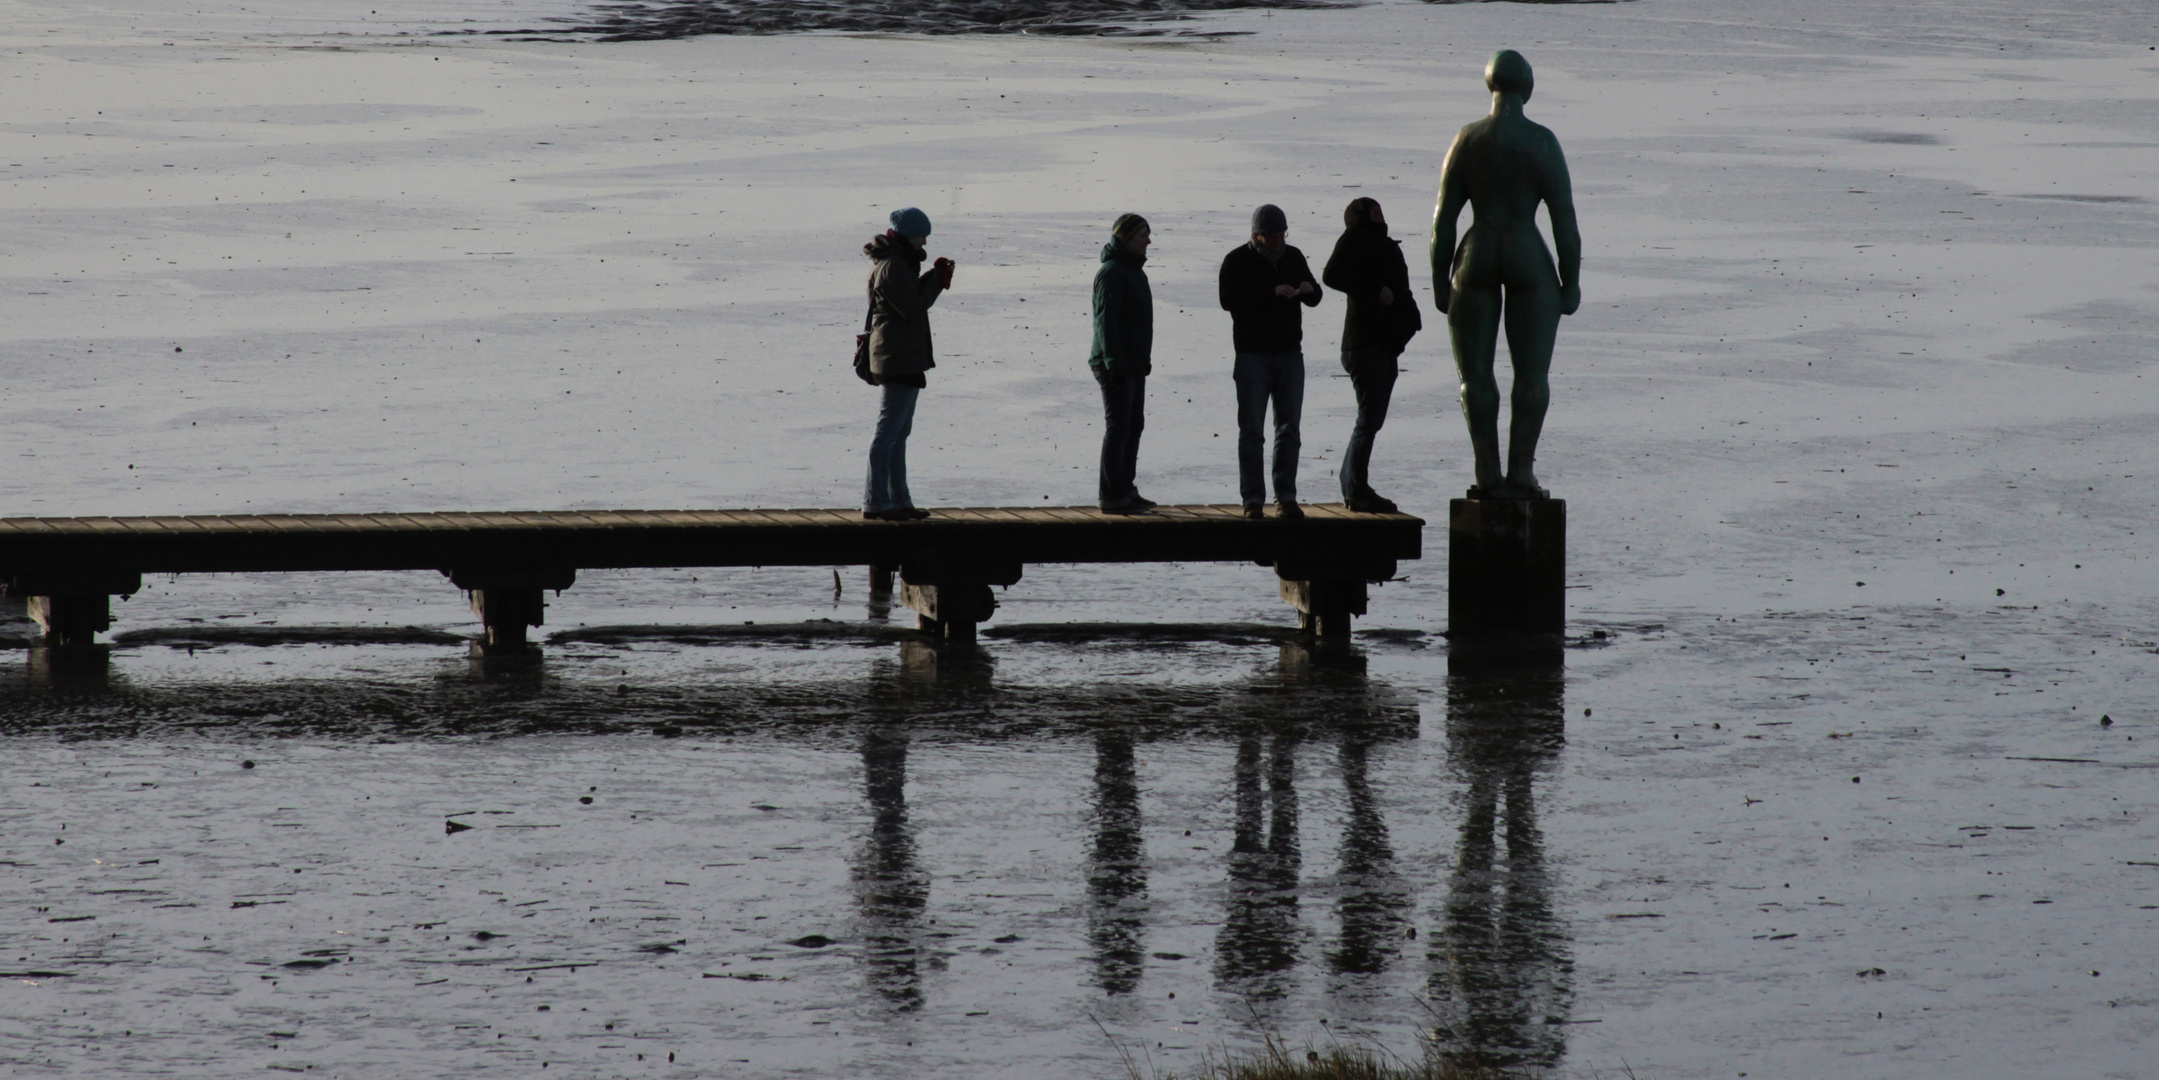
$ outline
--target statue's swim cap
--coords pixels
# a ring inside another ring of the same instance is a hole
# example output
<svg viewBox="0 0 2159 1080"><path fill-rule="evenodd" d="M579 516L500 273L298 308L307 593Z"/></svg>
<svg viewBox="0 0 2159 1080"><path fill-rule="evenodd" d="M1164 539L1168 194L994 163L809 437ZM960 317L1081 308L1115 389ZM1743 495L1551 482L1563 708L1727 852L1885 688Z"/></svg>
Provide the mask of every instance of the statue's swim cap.
<svg viewBox="0 0 2159 1080"><path fill-rule="evenodd" d="M1495 53L1485 68L1485 81L1488 89L1495 92L1518 94L1526 100L1532 93L1534 82L1532 70L1527 60L1514 50L1506 49Z"/></svg>

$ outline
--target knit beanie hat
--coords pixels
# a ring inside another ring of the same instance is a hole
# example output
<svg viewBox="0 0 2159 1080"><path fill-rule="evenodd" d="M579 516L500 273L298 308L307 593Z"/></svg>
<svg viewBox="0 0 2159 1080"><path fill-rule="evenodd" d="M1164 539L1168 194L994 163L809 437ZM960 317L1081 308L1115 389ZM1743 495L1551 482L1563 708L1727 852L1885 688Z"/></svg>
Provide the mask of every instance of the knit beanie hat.
<svg viewBox="0 0 2159 1080"><path fill-rule="evenodd" d="M912 207L906 207L891 212L889 219L893 231L905 238L925 238L931 235L932 229L930 219L922 210Z"/></svg>
<svg viewBox="0 0 2159 1080"><path fill-rule="evenodd" d="M1379 207L1377 201L1370 197L1358 197L1350 202L1345 209L1344 215L1345 225L1352 227L1369 222L1371 211Z"/></svg>
<svg viewBox="0 0 2159 1080"><path fill-rule="evenodd" d="M1287 226L1286 215L1281 209L1273 204L1264 204L1253 210L1250 232L1263 235L1286 232Z"/></svg>
<svg viewBox="0 0 2159 1080"><path fill-rule="evenodd" d="M1111 231L1113 239L1121 243L1129 240L1141 230L1149 230L1150 226L1145 218L1135 213L1123 213L1113 223Z"/></svg>

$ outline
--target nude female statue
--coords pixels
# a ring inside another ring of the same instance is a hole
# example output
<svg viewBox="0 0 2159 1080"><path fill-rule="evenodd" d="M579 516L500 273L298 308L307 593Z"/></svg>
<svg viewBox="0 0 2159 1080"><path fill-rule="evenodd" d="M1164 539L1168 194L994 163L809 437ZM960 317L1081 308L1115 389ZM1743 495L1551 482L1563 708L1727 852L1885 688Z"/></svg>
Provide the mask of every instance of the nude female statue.
<svg viewBox="0 0 2159 1080"><path fill-rule="evenodd" d="M1548 375L1559 319L1579 309L1580 241L1565 158L1553 133L1522 115L1534 85L1530 64L1513 49L1494 54L1484 73L1493 97L1491 115L1460 129L1445 159L1429 248L1438 310L1446 314L1461 385L1460 395L1474 450L1476 495L1491 498L1539 499L1549 497L1534 478L1533 459L1550 397ZM1503 320L1514 373L1510 438L1504 476L1499 465L1497 429L1499 394L1494 374L1495 343ZM1534 220L1539 201L1545 204L1559 253L1557 270ZM1474 209L1474 222L1456 247L1456 224L1465 202Z"/></svg>

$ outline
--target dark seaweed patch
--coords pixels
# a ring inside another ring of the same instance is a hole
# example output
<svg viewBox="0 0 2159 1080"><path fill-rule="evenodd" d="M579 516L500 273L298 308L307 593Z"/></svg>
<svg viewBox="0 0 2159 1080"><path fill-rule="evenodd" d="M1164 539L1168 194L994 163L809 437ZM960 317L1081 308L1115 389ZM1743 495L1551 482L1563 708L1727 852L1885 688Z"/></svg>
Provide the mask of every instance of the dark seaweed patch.
<svg viewBox="0 0 2159 1080"><path fill-rule="evenodd" d="M826 31L929 34L1047 34L1071 36L1208 36L1222 32L1167 28L1160 24L1190 22L1199 14L1240 9L1312 9L1353 6L1353 0L932 0L684 0L678 2L619 1L594 5L582 14L553 19L547 28L484 32L521 39L546 38L612 41L659 40L718 34L739 35Z"/></svg>

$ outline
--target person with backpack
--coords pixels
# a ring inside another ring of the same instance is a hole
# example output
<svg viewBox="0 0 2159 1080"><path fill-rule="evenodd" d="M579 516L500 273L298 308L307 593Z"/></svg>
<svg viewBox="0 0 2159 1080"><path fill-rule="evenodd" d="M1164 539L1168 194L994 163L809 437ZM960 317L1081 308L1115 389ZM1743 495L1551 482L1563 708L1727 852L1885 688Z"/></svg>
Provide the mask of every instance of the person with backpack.
<svg viewBox="0 0 2159 1080"><path fill-rule="evenodd" d="M1422 328L1421 316L1410 292L1407 264L1399 241L1389 236L1380 203L1367 196L1352 200L1345 210L1345 229L1323 271L1322 282L1346 296L1347 311L1341 345L1341 364L1351 379L1358 411L1339 474L1343 501L1352 512L1396 513L1397 505L1374 492L1369 483L1369 466L1374 438L1384 422L1399 369L1398 360L1409 339Z"/></svg>
<svg viewBox="0 0 2159 1080"><path fill-rule="evenodd" d="M1089 365L1103 393L1105 425L1098 484L1099 508L1114 514L1141 513L1157 505L1139 494L1135 482L1137 453L1144 424L1145 380L1151 372L1152 317L1151 290L1144 266L1152 229L1139 214L1125 213L1113 222L1110 241L1104 245L1093 287L1094 336Z"/></svg>
<svg viewBox="0 0 2159 1080"><path fill-rule="evenodd" d="M932 227L928 216L918 208L906 207L889 214L890 228L863 246L863 254L874 262L867 284L868 307L866 340L858 345L857 372L868 382L881 388L882 395L875 433L870 446L863 518L903 522L931 516L913 505L906 478L906 446L920 391L926 387L926 371L935 366L928 311L942 292L950 287L955 263L940 256L926 273L921 266Z"/></svg>

